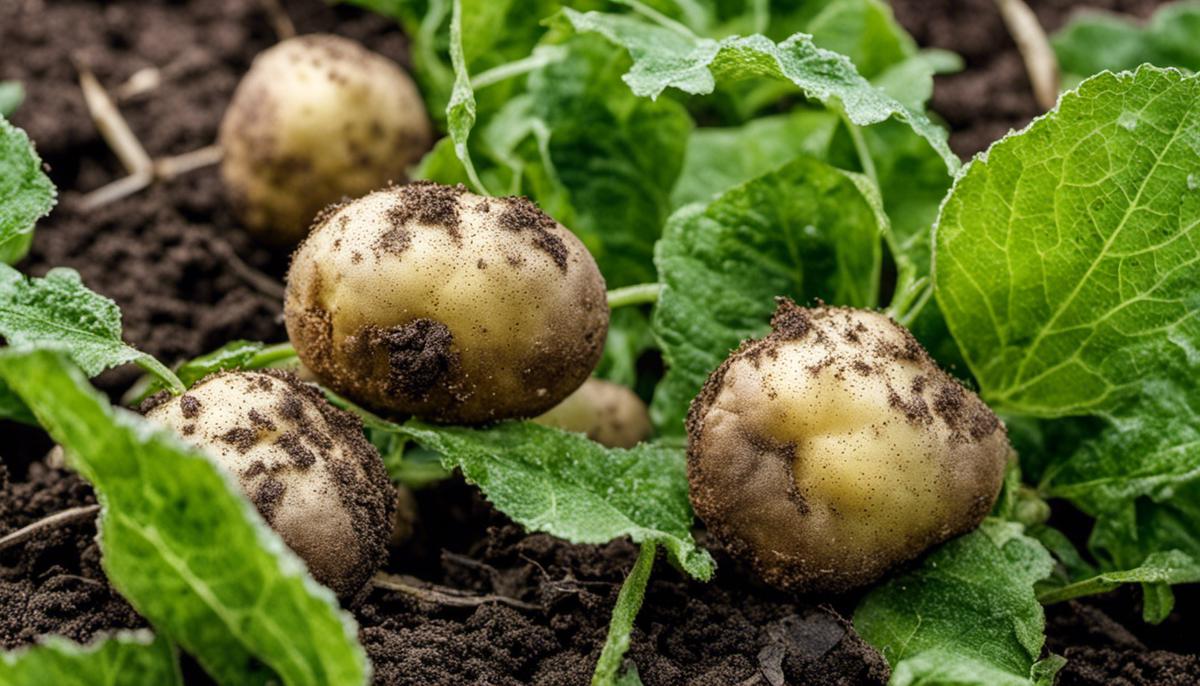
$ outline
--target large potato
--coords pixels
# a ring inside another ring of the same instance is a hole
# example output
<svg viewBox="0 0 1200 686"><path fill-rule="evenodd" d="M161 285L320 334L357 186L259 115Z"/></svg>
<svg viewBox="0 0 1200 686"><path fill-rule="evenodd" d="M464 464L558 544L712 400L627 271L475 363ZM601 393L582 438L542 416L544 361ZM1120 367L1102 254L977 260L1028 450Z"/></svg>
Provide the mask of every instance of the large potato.
<svg viewBox="0 0 1200 686"><path fill-rule="evenodd" d="M302 362L328 386L366 406L393 415L412 414L438 422L479 423L507 418L535 416L558 403L586 380L600 357L609 317L604 282L591 255L576 237L524 198L485 198L456 187L420 182L377 192L324 213L294 256L288 276L285 316L288 333Z"/></svg>
<svg viewBox="0 0 1200 686"><path fill-rule="evenodd" d="M745 343L716 370L692 405L688 420L690 495L696 511L712 533L733 552L748 560L768 583L793 591L840 591L874 581L892 567L949 538L974 528L990 510L999 491L1010 449L1003 424L981 400L942 371L908 331L880 313L844 308L803 308L782 300L770 336Z"/></svg>
<svg viewBox="0 0 1200 686"><path fill-rule="evenodd" d="M224 116L218 137L223 153L221 172L234 208L244 225L265 243L294 244L301 239L318 211L344 197L356 197L394 181L404 181L408 169L429 148L432 132L421 97L410 78L395 63L347 38L316 34L288 39L261 53L239 85Z"/></svg>
<svg viewBox="0 0 1200 686"><path fill-rule="evenodd" d="M184 440L205 450L233 475L245 494L280 537L305 562L312 576L346 600L356 594L382 564L391 530L396 496L378 452L366 439L358 419L330 405L319 392L285 372L224 372L205 378L180 397L155 397L145 409L148 419L174 430Z"/></svg>

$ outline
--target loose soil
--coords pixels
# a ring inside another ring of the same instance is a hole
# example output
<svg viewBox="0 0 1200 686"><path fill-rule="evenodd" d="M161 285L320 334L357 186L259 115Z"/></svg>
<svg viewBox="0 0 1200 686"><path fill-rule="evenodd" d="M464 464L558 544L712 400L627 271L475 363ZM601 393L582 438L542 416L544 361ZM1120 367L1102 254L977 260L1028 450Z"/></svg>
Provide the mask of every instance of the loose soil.
<svg viewBox="0 0 1200 686"><path fill-rule="evenodd" d="M86 64L113 93L140 68L157 66L165 79L158 88L118 103L152 156L179 154L210 144L232 90L254 55L277 40L259 1L217 0L176 3L0 1L0 79L19 79L29 95L13 120L34 138L62 194L59 205L41 226L24 270L38 276L56 265L76 268L90 287L115 299L123 310L128 341L169 362L194 356L232 339L282 340L281 300L246 275L255 271L280 280L287 260L254 246L232 217L214 168L196 171L85 215L79 210L79 196L123 175L83 108L74 63ZM380 684L584 684L588 681L620 583L637 553L629 542L577 547L544 535L526 535L462 483L447 483L416 494L425 513L413 540L392 554L389 571L470 595L500 595L512 600L463 605L378 588L354 609ZM718 553L721 572L713 584L690 583L659 558L629 654L646 684L882 684L887 666L845 623L854 598L825 599L832 606L775 593L749 581L752 575ZM51 632L83 642L112 629L142 626L144 622L107 583L99 563L94 523L86 519L49 528L21 544L0 551L0 647L10 650ZM933 104L954 129L952 145L967 155L1037 114L1019 58L989 0L895 0L897 15L922 44L952 49L966 57L967 72L938 79ZM1200 592L1184 587L1175 612L1160 628L1143 625L1136 589L1048 608L1048 649L1070 658L1060 684L1195 684L1200 678L1194 639L1183 617L1195 618ZM0 537L54 512L95 503L91 490L81 479L42 460L51 445L40 431L2 423L3 486L0 490ZM388 20L310 0L284 3L301 33L335 30L405 64L406 41ZM1072 1L1031 2L1048 27L1059 27ZM127 387L136 372L117 369L98 380L113 395ZM1110 0L1088 4L1147 14L1156 3Z"/></svg>

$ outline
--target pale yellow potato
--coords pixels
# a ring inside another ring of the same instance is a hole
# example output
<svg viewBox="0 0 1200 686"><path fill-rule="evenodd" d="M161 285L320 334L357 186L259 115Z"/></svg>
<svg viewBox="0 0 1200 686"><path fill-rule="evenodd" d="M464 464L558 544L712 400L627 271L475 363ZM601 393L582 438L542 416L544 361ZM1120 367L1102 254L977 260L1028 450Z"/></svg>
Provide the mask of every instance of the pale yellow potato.
<svg viewBox="0 0 1200 686"><path fill-rule="evenodd" d="M650 437L652 428L646 405L634 392L624 386L597 378L591 378L555 407L532 420L537 423L587 435L590 439L608 447L621 448L631 448Z"/></svg>
<svg viewBox="0 0 1200 686"><path fill-rule="evenodd" d="M409 167L417 162L430 145L432 131L421 96L410 78L397 64L349 39L331 35L315 34L290 38L259 54L239 85L220 125L219 140L223 153L221 172L234 209L245 226L263 242L290 246L302 239L315 216L325 207L346 197L357 197L394 181L404 181Z"/></svg>
<svg viewBox="0 0 1200 686"><path fill-rule="evenodd" d="M980 399L942 371L908 331L880 313L846 308L801 308L784 299L773 321L773 332L766 338L745 343L712 375L691 408L688 421L690 495L697 514L720 541L751 562L767 582L785 589L800 591L840 591L872 582L897 564L913 558L931 546L974 528L989 513L1000 488L1010 449L1003 424Z"/></svg>
<svg viewBox="0 0 1200 686"><path fill-rule="evenodd" d="M288 334L301 360L324 384L362 404L392 416L412 414L437 422L472 424L514 417L533 417L555 405L583 383L599 360L609 319L604 281L591 255L576 237L524 198L484 198L457 187L418 182L379 191L324 213L295 254L288 276L285 317Z"/></svg>
<svg viewBox="0 0 1200 686"><path fill-rule="evenodd" d="M346 600L356 595L383 562L397 499L378 451L365 439L359 420L329 404L320 393L288 372L268 371L219 373L205 378L181 396L154 398L146 412L147 419L174 430L183 440L204 450L235 478L244 493L284 542L306 563L312 576Z"/></svg>

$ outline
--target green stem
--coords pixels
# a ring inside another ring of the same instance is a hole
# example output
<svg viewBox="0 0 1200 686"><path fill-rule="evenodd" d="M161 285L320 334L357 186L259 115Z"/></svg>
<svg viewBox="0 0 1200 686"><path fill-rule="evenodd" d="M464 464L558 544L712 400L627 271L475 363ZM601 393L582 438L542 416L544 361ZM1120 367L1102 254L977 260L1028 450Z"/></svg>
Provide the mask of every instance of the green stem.
<svg viewBox="0 0 1200 686"><path fill-rule="evenodd" d="M1049 605L1080 597L1103 593L1113 590L1122 584L1118 582L1105 580L1099 577L1095 577L1049 590L1038 594L1037 599L1042 605Z"/></svg>
<svg viewBox="0 0 1200 686"><path fill-rule="evenodd" d="M620 288L609 291L607 295L607 300L611 309L632 305L652 304L657 302L664 286L659 283L645 283Z"/></svg>
<svg viewBox="0 0 1200 686"><path fill-rule="evenodd" d="M279 362L296 358L297 354L293 345L289 342L285 342L265 347L255 355L246 368L255 369L269 367Z"/></svg>
<svg viewBox="0 0 1200 686"><path fill-rule="evenodd" d="M878 177L874 161L860 127L852 122L844 111L839 111L839 115L851 138L863 172L878 189L879 186Z"/></svg>
<svg viewBox="0 0 1200 686"><path fill-rule="evenodd" d="M643 542L637 560L622 586L612 615L606 641L592 678L592 686L612 686L616 681L623 657L630 645L630 635L636 617L641 607L656 555L656 542Z"/></svg>
<svg viewBox="0 0 1200 686"><path fill-rule="evenodd" d="M144 370L160 379L169 391L174 395L179 395L186 391L186 387L175 373L156 359L146 354L135 362Z"/></svg>
<svg viewBox="0 0 1200 686"><path fill-rule="evenodd" d="M553 45L535 47L533 54L525 58L500 65L487 70L471 78L471 85L474 90L478 91L507 79L522 75L563 59L566 54L566 49L561 46Z"/></svg>

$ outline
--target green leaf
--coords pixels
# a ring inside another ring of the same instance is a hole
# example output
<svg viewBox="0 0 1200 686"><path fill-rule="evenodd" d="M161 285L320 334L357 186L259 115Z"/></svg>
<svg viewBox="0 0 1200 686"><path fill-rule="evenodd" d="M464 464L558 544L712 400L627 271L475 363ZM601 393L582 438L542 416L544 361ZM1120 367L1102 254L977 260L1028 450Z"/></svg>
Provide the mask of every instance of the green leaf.
<svg viewBox="0 0 1200 686"><path fill-rule="evenodd" d="M64 447L72 466L93 484L103 509L99 525L104 568L111 583L163 635L187 650L222 684L262 684L276 677L286 684L365 684L369 669L352 620L340 610L332 593L317 584L212 459L133 414L113 407L88 384L82 373L56 351L0 350L0 375L32 409L52 438Z"/></svg>
<svg viewBox="0 0 1200 686"><path fill-rule="evenodd" d="M844 55L817 47L809 34L795 34L778 45L763 35L734 36L717 41L655 25L627 16L593 12L581 13L567 8L564 15L577 31L599 33L629 51L634 61L633 67L623 78L637 96L655 98L669 87L700 95L712 93L718 80L738 80L756 77L779 79L793 84L810 97L846 114L854 124L865 126L881 122L894 116L907 123L941 155L950 171L958 169L958 159L948 148L946 132L928 119L926 115L901 103L867 81Z"/></svg>
<svg viewBox="0 0 1200 686"><path fill-rule="evenodd" d="M290 343L270 345L254 341L234 340L211 352L182 363L174 372L185 388L189 388L197 382L209 375L221 371L233 369L249 370L297 364L296 352ZM164 382L157 377L149 376L131 390L126 404L133 406L155 393L166 389Z"/></svg>
<svg viewBox="0 0 1200 686"><path fill-rule="evenodd" d="M37 424L36 419L18 395L14 392L0 378L0 419L7 419L33 425Z"/></svg>
<svg viewBox="0 0 1200 686"><path fill-rule="evenodd" d="M1037 599L1044 604L1051 604L1076 598L1108 592L1125 583L1138 583L1168 586L1176 584L1200 582L1200 562L1180 550L1151 553L1139 567L1126 570L1105 572L1072 583L1045 588L1039 591ZM1156 623L1164 619L1171 609L1169 604L1165 607L1161 604L1147 603L1144 608L1146 622Z"/></svg>
<svg viewBox="0 0 1200 686"><path fill-rule="evenodd" d="M36 645L0 655L0 684L10 686L143 686L147 684L166 686L181 686L183 682L175 650L169 641L144 630L118 633L110 637L97 640L89 645L81 645L57 636L46 636Z"/></svg>
<svg viewBox="0 0 1200 686"><path fill-rule="evenodd" d="M677 208L693 202L706 202L730 188L780 167L801 155L829 161L834 136L841 124L837 116L828 112L801 109L787 114L756 119L738 127L697 128L688 140L684 164L671 196L672 205Z"/></svg>
<svg viewBox="0 0 1200 686"><path fill-rule="evenodd" d="M871 591L855 610L854 625L863 638L880 650L895 670L891 684L1027 684L1043 647L1044 614L1032 587L1051 572L1053 561L1041 544L1023 534L1020 525L988 518L979 530L948 542L930 553L915 570L894 578Z"/></svg>
<svg viewBox="0 0 1200 686"><path fill-rule="evenodd" d="M1107 70L1115 72L1134 69L1145 63L1161 67L1180 67L1195 71L1200 69L1200 43L1195 39L1200 33L1200 2L1177 2L1164 5L1144 24L1130 17L1095 11L1084 11L1075 15L1065 28L1052 37L1052 44L1062 69L1069 79L1077 80Z"/></svg>
<svg viewBox="0 0 1200 686"><path fill-rule="evenodd" d="M460 469L466 480L477 485L498 509L530 530L545 532L575 543L601 544L626 535L636 542L661 544L678 566L694 577L707 581L715 565L710 555L695 544L690 532L693 516L689 501L684 451L644 443L631 450L609 449L576 434L525 422L502 423L486 429L431 426L412 419L399 430L424 447L439 452L446 469Z"/></svg>
<svg viewBox="0 0 1200 686"><path fill-rule="evenodd" d="M55 187L42 170L42 162L24 131L11 125L4 117L0 115L0 263L9 264L15 263L25 256L32 242L34 225L38 219L46 215L54 205L57 196Z"/></svg>
<svg viewBox="0 0 1200 686"><path fill-rule="evenodd" d="M667 435L682 435L684 414L707 377L742 340L765 333L778 296L789 296L801 303L818 297L830 303L869 307L875 305L881 250L879 217L853 177L824 163L804 157L727 192L706 206L692 205L678 211L670 218L655 256L664 289L652 321L669 368L654 397L651 409L655 425Z"/></svg>
<svg viewBox="0 0 1200 686"><path fill-rule="evenodd" d="M612 686L617 683L623 658L629 647L634 622L643 602L648 582L653 568L657 547L655 543L645 541L640 548L639 554L632 569L622 585L613 612L603 648L592 678L592 686ZM626 676L620 681L627 681L630 677Z"/></svg>
<svg viewBox="0 0 1200 686"><path fill-rule="evenodd" d="M11 346L43 347L63 350L88 376L94 376L109 368L133 361L158 376L172 389L181 391L182 387L172 373L152 357L124 343L122 338L120 310L114 302L87 289L76 271L66 268L51 269L44 278L28 278L9 266L0 264L0 333Z"/></svg>
<svg viewBox="0 0 1200 686"><path fill-rule="evenodd" d="M1145 67L1132 74L1100 74L1062 97L1059 107L1023 131L1001 140L963 170L943 208L936 227L937 299L987 402L1000 411L1046 417L1101 413L1145 392L1152 381L1200 374L1200 116L1200 80L1175 71Z"/></svg>
<svg viewBox="0 0 1200 686"><path fill-rule="evenodd" d="M0 117L9 117L20 105L23 101L25 95L24 90L20 82L14 81L0 81Z"/></svg>

